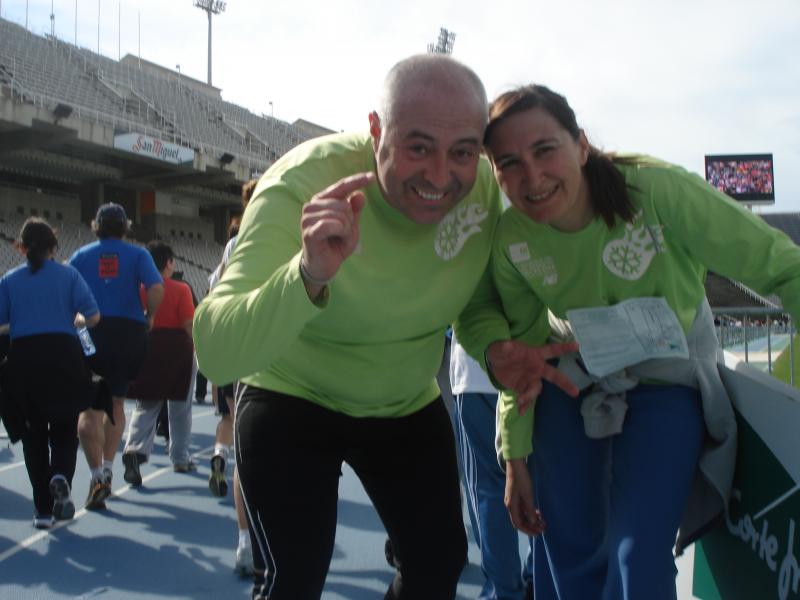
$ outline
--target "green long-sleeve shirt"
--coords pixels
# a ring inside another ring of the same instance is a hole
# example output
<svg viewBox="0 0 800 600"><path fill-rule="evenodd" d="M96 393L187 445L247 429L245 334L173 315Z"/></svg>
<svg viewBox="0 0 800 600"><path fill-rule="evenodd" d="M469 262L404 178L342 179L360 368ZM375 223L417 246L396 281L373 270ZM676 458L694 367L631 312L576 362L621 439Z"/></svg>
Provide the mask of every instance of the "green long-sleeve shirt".
<svg viewBox="0 0 800 600"><path fill-rule="evenodd" d="M478 345L509 335L506 324L491 309L495 294L487 268L492 241L501 210L500 193L487 162L481 159L474 189L439 224L421 225L413 222L386 203L376 182L365 188L366 204L360 215L360 240L358 249L344 262L330 285L328 298L320 307L309 300L298 271L301 250L300 221L302 207L312 196L347 175L374 170L374 156L369 136L361 134L339 134L305 143L283 157L262 178L245 213L235 248L221 281L196 310L194 333L200 369L213 381L224 383L238 378L251 385L304 398L328 408L354 416L401 416L417 411L440 394L434 378L441 360L445 328L463 313Z"/></svg>
<svg viewBox="0 0 800 600"><path fill-rule="evenodd" d="M662 296L673 309L686 332L692 326L696 309L705 294L704 282L707 269L735 279L764 294L778 293L787 311L796 319L800 318L800 249L787 237L696 176L678 167L643 157L643 165L618 165L626 180L637 215L632 224L618 223L611 231L599 217L578 233L564 233L546 225L538 224L512 208L503 215L498 229L492 263L496 285L510 323L512 337L536 345L543 343L549 331L541 316L546 307L563 320L568 309L612 305L633 297ZM504 395L501 417L504 455L509 459L530 453L533 410L520 417L510 396Z"/></svg>

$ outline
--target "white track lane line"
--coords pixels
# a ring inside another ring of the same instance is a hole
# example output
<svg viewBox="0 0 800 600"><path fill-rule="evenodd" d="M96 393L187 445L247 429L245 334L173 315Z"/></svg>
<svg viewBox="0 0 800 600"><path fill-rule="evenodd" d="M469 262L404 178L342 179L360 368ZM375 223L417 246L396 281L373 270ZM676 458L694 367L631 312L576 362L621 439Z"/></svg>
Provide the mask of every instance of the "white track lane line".
<svg viewBox="0 0 800 600"><path fill-rule="evenodd" d="M0 468L0 473L14 469L20 467L24 465L24 460L18 462L7 465ZM200 413L196 415L194 414L192 415L192 419L204 417L216 413L213 411L205 411L207 412ZM131 413L126 413L126 422L130 417Z"/></svg>
<svg viewBox="0 0 800 600"><path fill-rule="evenodd" d="M56 524L48 530L42 530L19 542L15 545L0 554L0 563L32 545L46 537L51 532L56 531L66 526L92 511L88 511L84 508L80 508L74 515L73 519L62 521L56 521ZM150 481L163 474L172 471L172 465L160 468L143 478L143 484ZM113 496L121 496L128 492L132 487L127 484L111 492ZM202 458L205 454L214 450L214 446L211 446L193 454L191 458ZM193 420L199 418L214 414L214 410L192 415ZM18 466L24 462L5 467L5 469Z"/></svg>
<svg viewBox="0 0 800 600"><path fill-rule="evenodd" d="M14 469L24 465L24 461L20 461L20 462L10 464L3 467L0 467L0 473Z"/></svg>

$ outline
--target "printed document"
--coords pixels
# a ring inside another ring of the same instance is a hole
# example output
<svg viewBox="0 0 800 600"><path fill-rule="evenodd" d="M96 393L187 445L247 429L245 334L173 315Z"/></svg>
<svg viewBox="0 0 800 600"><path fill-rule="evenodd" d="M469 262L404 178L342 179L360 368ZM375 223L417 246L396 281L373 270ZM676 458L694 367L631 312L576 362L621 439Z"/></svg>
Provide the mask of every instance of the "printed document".
<svg viewBox="0 0 800 600"><path fill-rule="evenodd" d="M645 360L657 358L689 358L689 353L685 335L677 317L664 298L646 297L627 300L613 306L568 310L566 314L580 348L580 354L587 371L594 376L602 377Z"/></svg>

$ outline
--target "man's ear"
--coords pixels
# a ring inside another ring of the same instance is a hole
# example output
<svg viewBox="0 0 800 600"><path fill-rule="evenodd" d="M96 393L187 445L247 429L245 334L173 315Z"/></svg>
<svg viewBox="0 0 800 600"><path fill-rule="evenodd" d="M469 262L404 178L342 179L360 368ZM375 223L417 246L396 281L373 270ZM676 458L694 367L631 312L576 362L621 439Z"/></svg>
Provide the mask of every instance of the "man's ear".
<svg viewBox="0 0 800 600"><path fill-rule="evenodd" d="M377 151L382 131L381 126L380 118L375 110L369 114L369 131L372 138L373 149L377 154Z"/></svg>

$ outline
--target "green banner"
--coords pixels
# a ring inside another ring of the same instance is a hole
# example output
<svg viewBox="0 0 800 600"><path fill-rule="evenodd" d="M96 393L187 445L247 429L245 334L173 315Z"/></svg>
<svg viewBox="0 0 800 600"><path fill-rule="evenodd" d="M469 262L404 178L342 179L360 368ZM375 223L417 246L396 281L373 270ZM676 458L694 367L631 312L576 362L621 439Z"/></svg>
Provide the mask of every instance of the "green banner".
<svg viewBox="0 0 800 600"><path fill-rule="evenodd" d="M741 386L743 374L735 374L725 381L735 403L739 430L739 446L732 498L723 523L704 537L695 547L693 593L703 600L755 600L800 598L800 486L797 481L800 468L800 404L784 395L782 390L759 388L750 381ZM736 384L732 391L730 383Z"/></svg>

